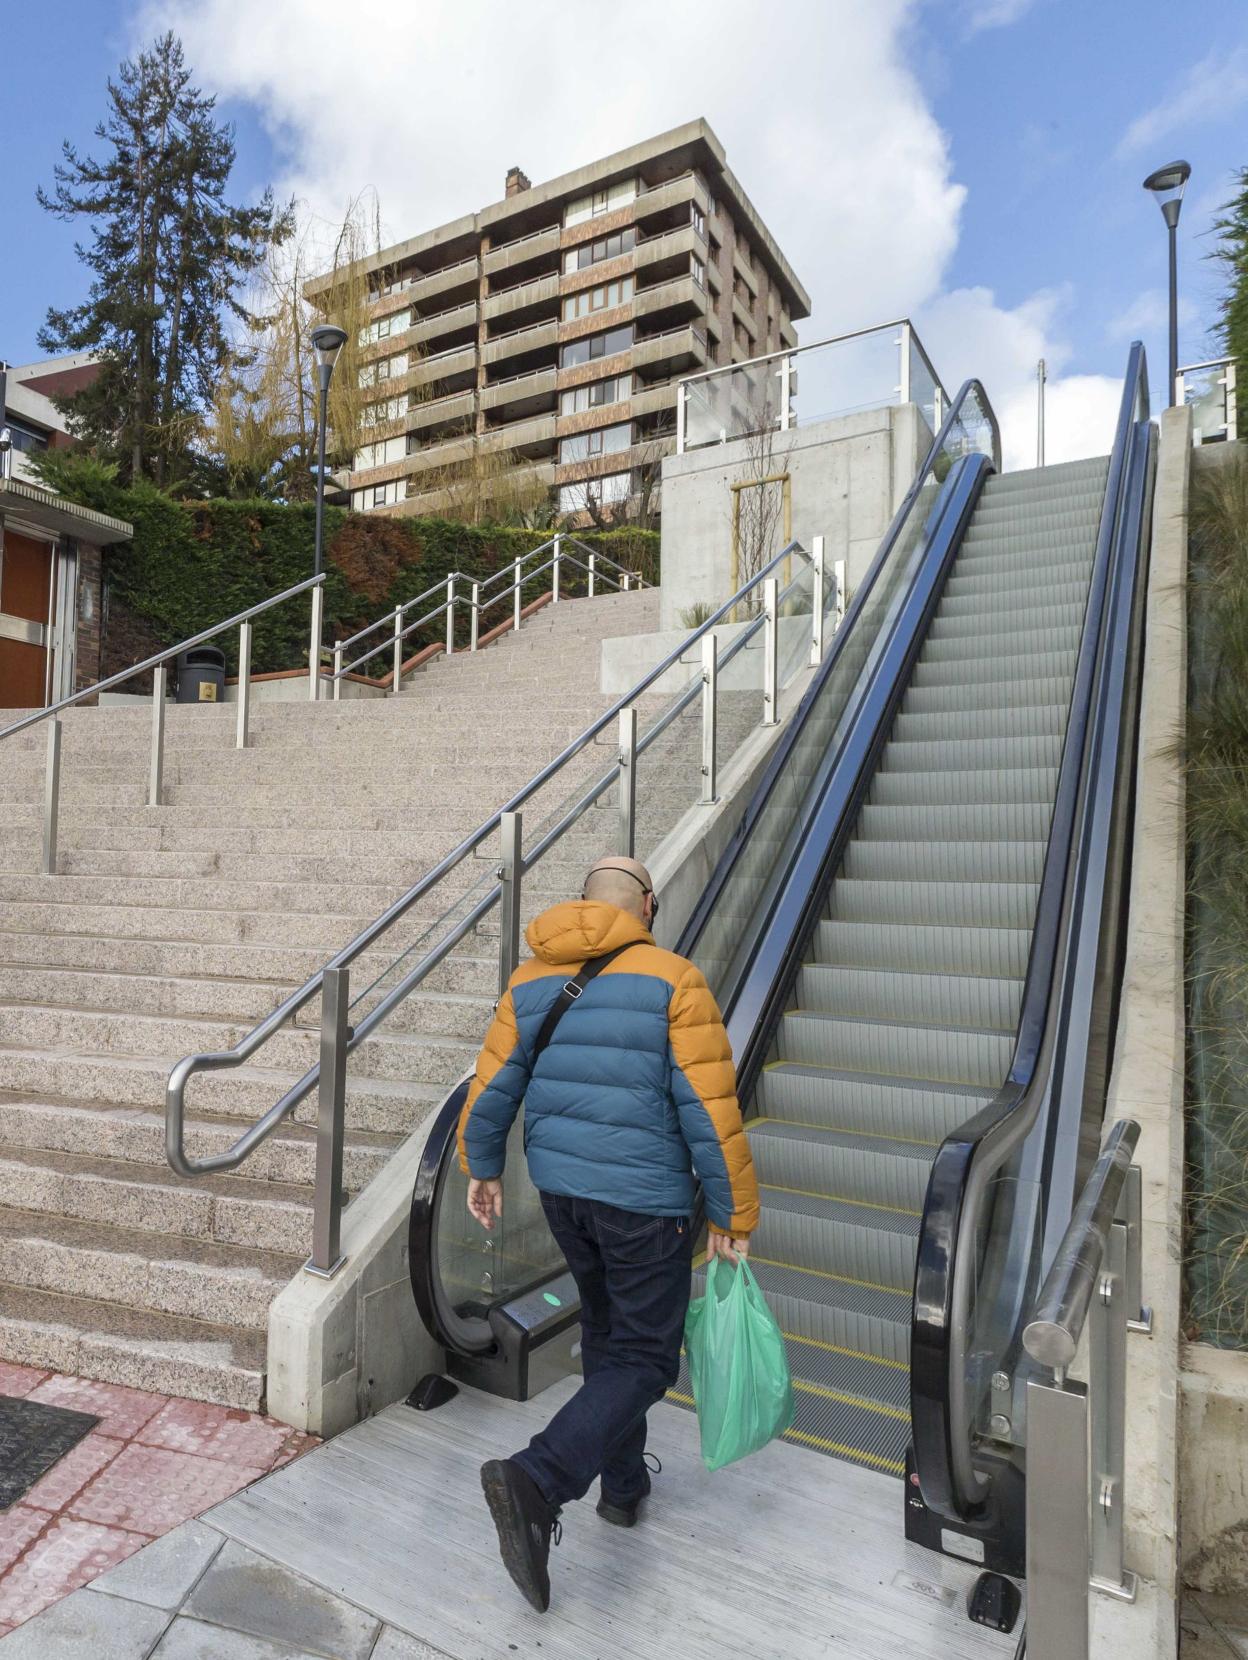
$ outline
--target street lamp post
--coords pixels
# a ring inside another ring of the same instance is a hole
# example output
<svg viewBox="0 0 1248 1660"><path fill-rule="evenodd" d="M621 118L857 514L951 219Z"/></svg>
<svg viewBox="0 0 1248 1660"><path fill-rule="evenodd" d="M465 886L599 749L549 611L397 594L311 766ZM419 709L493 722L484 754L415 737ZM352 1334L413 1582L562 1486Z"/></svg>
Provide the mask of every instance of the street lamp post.
<svg viewBox="0 0 1248 1660"><path fill-rule="evenodd" d="M1143 183L1143 187L1155 195L1167 227L1169 246L1169 374L1168 407L1175 406L1178 362L1177 257L1177 230L1183 193L1191 172L1190 164L1180 159L1152 172Z"/></svg>
<svg viewBox="0 0 1248 1660"><path fill-rule="evenodd" d="M337 358L347 337L343 329L333 324L322 324L313 329L310 338L316 356L319 384L318 431L318 458L316 482L314 553L314 575L321 575L323 568L323 534L328 390ZM323 625L323 586L312 589L312 621L309 669L309 698L315 702L319 694L320 665Z"/></svg>

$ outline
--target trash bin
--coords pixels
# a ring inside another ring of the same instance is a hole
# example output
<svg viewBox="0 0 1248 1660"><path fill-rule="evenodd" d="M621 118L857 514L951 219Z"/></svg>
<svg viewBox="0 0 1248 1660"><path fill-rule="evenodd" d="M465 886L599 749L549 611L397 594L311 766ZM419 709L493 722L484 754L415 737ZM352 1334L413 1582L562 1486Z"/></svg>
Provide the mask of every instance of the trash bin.
<svg viewBox="0 0 1248 1660"><path fill-rule="evenodd" d="M180 704L195 703L215 703L223 701L225 677L225 654L214 645L204 645L179 654L176 661L177 675L176 703Z"/></svg>

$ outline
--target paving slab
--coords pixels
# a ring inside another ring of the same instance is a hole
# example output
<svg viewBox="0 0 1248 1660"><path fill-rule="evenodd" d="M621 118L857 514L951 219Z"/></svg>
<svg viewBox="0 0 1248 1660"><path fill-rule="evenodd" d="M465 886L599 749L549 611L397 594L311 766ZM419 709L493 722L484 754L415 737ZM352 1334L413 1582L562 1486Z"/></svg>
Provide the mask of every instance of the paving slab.
<svg viewBox="0 0 1248 1660"><path fill-rule="evenodd" d="M198 1521L188 1521L142 1550L121 1565L100 1576L93 1584L92 1589L158 1609L173 1611L180 1607L226 1542L222 1534Z"/></svg>
<svg viewBox="0 0 1248 1660"><path fill-rule="evenodd" d="M100 1595L87 1588L71 1594L2 1640L3 1660L147 1660L170 1618L164 1610Z"/></svg>
<svg viewBox="0 0 1248 1660"><path fill-rule="evenodd" d="M309 1583L302 1576L238 1543L227 1543L188 1598L185 1614L256 1637L285 1642L304 1651L338 1660L368 1660L382 1622L327 1591Z"/></svg>

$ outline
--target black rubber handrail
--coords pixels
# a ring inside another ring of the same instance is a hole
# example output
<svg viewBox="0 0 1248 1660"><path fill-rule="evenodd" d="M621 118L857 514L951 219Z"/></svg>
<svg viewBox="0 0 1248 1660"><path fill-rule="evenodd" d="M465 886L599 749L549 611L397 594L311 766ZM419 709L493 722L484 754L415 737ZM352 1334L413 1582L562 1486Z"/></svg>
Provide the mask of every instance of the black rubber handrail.
<svg viewBox="0 0 1248 1660"><path fill-rule="evenodd" d="M1045 862L1040 887L1013 1058L1006 1081L994 1099L944 1140L932 1166L921 1223L913 1300L911 1343L911 1412L916 1471L926 1505L951 1519L972 1523L984 1510L990 1479L975 1468L969 1410L968 1307L980 1201L990 1181L1036 1123L1050 1070L1039 1063L1054 1049L1055 989L1064 952L1077 921L1083 887L1078 866L1080 809L1091 793L1088 772L1096 746L1095 714L1098 670L1106 662L1103 640L1133 569L1137 553L1127 543L1138 530L1138 502L1133 513L1132 494L1143 489L1136 464L1137 427L1148 418L1147 368L1141 344L1131 348L1108 475ZM1100 755L1101 765L1117 770L1117 753Z"/></svg>
<svg viewBox="0 0 1248 1660"><path fill-rule="evenodd" d="M828 748L817 789L812 788L778 903L774 906L726 1013L743 1097L763 1059L774 1016L797 969L799 952L817 913L825 879L839 859L866 794L876 760L886 740L977 494L993 464L981 453L962 456L949 473L929 515L924 543L916 548L909 591L898 596L894 616L863 672L859 694L842 725L841 742ZM977 380L967 380L958 393L837 632L836 639L782 735L736 831L676 944L676 951L690 956L815 706L849 641L859 618L969 402L975 401L992 428L994 460L1000 459L996 420L984 389ZM458 1352L480 1352L493 1342L485 1322L468 1324L453 1314L441 1288L437 1254L438 1207L450 1161L455 1155L455 1130L466 1089L460 1084L444 1103L429 1133L415 1187L409 1227L409 1269L418 1310L430 1332Z"/></svg>

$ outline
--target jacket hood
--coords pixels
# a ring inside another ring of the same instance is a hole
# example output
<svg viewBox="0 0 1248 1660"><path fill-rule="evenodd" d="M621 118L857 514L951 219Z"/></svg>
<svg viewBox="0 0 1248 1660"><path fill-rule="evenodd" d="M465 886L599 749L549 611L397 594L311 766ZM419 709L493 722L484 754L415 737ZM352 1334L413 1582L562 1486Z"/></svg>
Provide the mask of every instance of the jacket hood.
<svg viewBox="0 0 1248 1660"><path fill-rule="evenodd" d="M603 902L579 899L554 906L533 920L525 931L529 946L540 960L551 965L582 963L634 942L653 943L651 934L639 918Z"/></svg>

